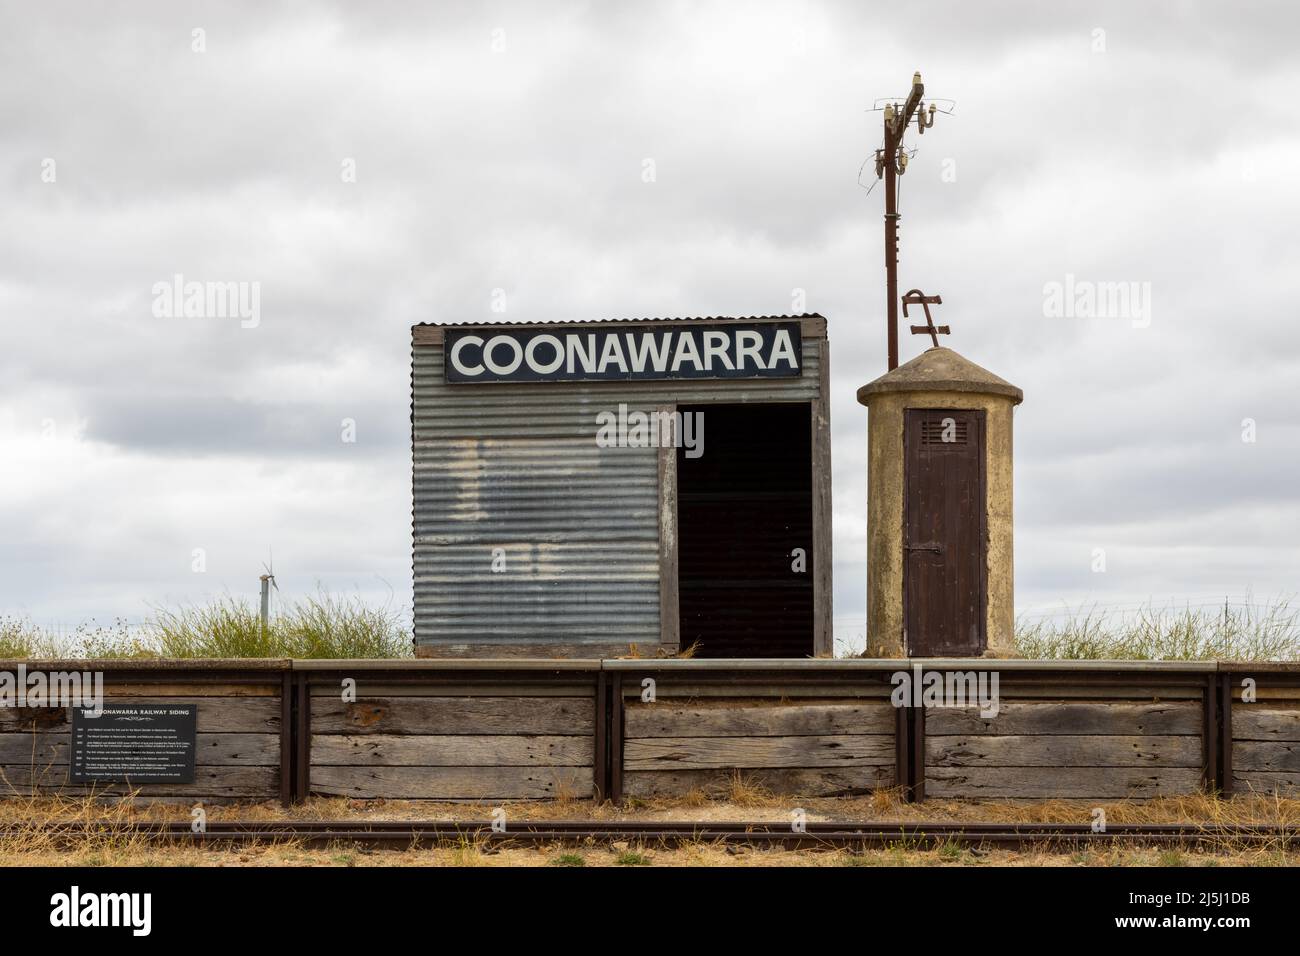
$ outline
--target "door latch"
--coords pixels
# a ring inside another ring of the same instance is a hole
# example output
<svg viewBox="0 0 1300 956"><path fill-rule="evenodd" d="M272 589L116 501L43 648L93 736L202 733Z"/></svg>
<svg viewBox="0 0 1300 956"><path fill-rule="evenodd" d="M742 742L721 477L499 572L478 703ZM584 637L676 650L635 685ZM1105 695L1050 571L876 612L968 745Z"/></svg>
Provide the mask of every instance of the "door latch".
<svg viewBox="0 0 1300 956"><path fill-rule="evenodd" d="M905 551L916 551L938 553L943 553L943 546L939 544L927 544L923 545L905 545Z"/></svg>

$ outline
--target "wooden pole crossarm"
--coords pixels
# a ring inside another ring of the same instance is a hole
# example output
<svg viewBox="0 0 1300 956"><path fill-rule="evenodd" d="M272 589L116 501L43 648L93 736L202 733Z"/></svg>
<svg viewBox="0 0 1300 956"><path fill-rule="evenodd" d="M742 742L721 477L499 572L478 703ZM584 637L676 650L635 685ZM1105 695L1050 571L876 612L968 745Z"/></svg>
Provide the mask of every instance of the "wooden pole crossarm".
<svg viewBox="0 0 1300 956"><path fill-rule="evenodd" d="M902 108L901 116L896 115L895 121L899 138L907 128L915 114L924 93L924 86L917 72L914 76L912 89Z"/></svg>

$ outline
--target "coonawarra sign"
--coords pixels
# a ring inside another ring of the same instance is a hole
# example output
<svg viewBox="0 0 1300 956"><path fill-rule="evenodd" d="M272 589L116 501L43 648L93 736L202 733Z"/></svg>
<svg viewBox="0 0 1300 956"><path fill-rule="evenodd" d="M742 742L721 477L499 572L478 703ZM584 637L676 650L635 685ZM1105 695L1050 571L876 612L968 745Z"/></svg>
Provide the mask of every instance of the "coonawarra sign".
<svg viewBox="0 0 1300 956"><path fill-rule="evenodd" d="M446 381L453 383L581 381L586 380L696 379L798 377L803 365L799 322L770 323L597 329L447 329L444 348Z"/></svg>

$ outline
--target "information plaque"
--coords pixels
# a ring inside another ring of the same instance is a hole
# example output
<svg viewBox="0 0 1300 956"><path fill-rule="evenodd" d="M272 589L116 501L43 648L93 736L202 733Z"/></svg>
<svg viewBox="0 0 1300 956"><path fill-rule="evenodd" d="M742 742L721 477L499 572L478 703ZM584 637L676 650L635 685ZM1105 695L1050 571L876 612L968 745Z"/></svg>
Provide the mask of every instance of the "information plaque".
<svg viewBox="0 0 1300 956"><path fill-rule="evenodd" d="M70 777L72 783L118 782L141 783L193 783L195 776L196 727L197 705L191 704L105 704L99 714L88 708L73 708Z"/></svg>

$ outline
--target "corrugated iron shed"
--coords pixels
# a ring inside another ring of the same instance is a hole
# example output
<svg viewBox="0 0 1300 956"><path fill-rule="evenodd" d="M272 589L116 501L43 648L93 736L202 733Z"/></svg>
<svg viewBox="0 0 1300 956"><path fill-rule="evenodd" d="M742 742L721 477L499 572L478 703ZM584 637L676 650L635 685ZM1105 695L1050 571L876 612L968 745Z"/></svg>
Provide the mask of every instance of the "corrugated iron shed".
<svg viewBox="0 0 1300 956"><path fill-rule="evenodd" d="M829 651L829 451L825 320L819 314L787 317L610 320L627 329L637 325L799 322L803 340L801 374L791 378L455 384L445 381L444 330L465 328L469 323L419 324L412 328L413 564L416 651L426 656L617 656L635 645L642 654L676 650L676 598L674 457L657 448L602 448L594 441L597 414L624 404L636 410L714 403L808 403L812 410L814 443L824 461L824 500L812 505L824 524L825 560L817 562L819 621ZM565 330L607 327L609 322L583 323L491 323L485 329L552 327Z"/></svg>

